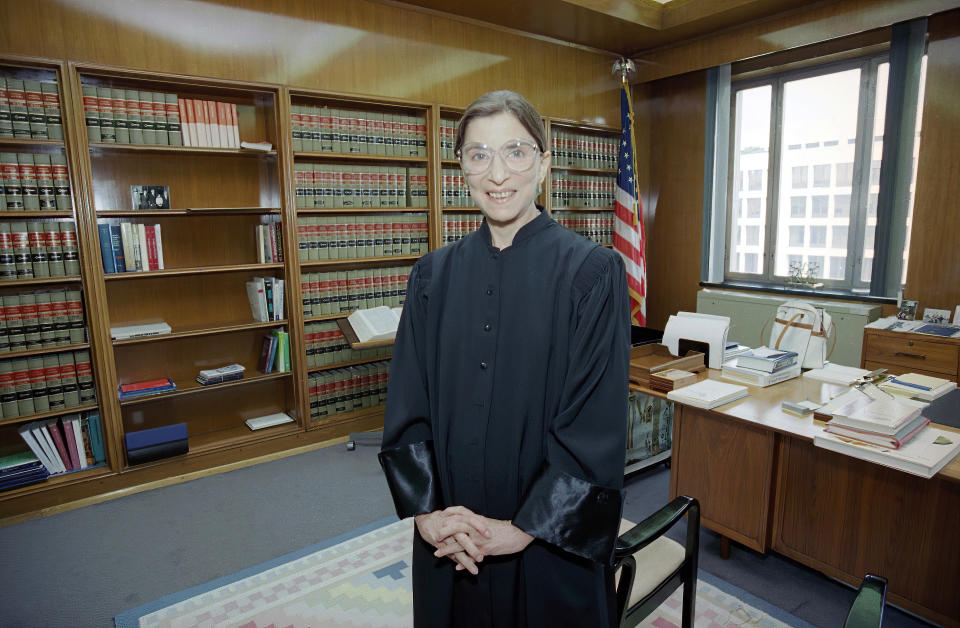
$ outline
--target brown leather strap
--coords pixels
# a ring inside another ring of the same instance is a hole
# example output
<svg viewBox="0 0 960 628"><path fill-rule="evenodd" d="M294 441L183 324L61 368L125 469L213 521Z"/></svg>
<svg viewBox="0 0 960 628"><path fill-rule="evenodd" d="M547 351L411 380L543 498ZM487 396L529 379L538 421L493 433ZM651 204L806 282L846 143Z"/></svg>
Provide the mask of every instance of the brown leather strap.
<svg viewBox="0 0 960 628"><path fill-rule="evenodd" d="M795 323L793 322L804 314L801 312L796 314L788 321L783 321L778 318L774 319L784 325L773 348L778 349L781 341L787 330L791 326L806 327L812 330L812 326Z"/></svg>
<svg viewBox="0 0 960 628"><path fill-rule="evenodd" d="M779 318L775 318L775 322L785 326L790 326L805 329L812 330L814 325L810 324L792 322L799 316L802 316L802 314L795 315L789 322ZM822 331L811 331L811 335L821 337L825 337L828 335Z"/></svg>

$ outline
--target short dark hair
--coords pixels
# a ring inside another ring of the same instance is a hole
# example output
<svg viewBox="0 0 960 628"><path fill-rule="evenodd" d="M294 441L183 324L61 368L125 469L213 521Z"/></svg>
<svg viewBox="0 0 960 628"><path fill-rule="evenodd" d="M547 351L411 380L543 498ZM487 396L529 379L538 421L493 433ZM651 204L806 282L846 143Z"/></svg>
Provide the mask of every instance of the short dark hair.
<svg viewBox="0 0 960 628"><path fill-rule="evenodd" d="M546 134L540 114L527 99L518 93L508 90L500 90L487 93L478 98L468 106L458 125L455 146L455 153L459 152L463 144L466 128L474 118L489 116L504 112L514 115L521 124L533 137L541 152L546 152Z"/></svg>

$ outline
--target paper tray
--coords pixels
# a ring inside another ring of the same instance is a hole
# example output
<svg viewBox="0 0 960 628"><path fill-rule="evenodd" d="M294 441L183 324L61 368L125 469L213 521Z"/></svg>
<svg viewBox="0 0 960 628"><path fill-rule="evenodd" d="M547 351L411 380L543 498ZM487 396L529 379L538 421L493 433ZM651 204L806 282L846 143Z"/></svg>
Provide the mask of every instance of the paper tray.
<svg viewBox="0 0 960 628"><path fill-rule="evenodd" d="M671 354L667 346L660 344L647 344L631 348L630 361L630 381L648 387L650 374L669 369L677 369L695 372L699 372L705 369L704 354L700 352L688 352L686 356L679 357Z"/></svg>

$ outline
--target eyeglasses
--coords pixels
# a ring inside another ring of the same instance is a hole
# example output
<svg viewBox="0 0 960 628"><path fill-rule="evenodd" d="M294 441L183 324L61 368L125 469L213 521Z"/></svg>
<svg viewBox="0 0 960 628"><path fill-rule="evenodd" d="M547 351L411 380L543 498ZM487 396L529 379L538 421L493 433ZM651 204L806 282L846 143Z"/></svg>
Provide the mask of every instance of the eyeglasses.
<svg viewBox="0 0 960 628"><path fill-rule="evenodd" d="M520 138L508 140L497 151L485 144L475 143L467 144L460 149L457 156L464 172L469 175L476 175L485 173L491 168L496 155L499 154L506 168L518 174L528 171L535 163L539 148L534 142Z"/></svg>

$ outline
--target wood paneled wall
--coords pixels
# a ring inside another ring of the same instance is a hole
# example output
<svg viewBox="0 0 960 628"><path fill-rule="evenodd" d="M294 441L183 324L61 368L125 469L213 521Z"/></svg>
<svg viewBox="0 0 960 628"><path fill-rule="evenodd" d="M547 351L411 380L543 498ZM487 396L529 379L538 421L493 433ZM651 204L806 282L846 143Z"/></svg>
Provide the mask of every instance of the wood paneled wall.
<svg viewBox="0 0 960 628"><path fill-rule="evenodd" d="M610 56L366 0L135 0L0 0L0 46L3 52L112 65L162 72L291 85L343 93L370 94L464 107L480 94L493 89L512 89L525 94L543 115L615 124L619 114L618 83L610 73Z"/></svg>
<svg viewBox="0 0 960 628"><path fill-rule="evenodd" d="M919 301L920 310L929 307L953 310L960 302L960 10L934 16L929 22L928 61L914 210L905 296Z"/></svg>

